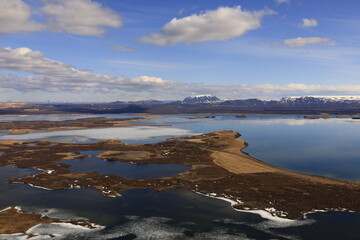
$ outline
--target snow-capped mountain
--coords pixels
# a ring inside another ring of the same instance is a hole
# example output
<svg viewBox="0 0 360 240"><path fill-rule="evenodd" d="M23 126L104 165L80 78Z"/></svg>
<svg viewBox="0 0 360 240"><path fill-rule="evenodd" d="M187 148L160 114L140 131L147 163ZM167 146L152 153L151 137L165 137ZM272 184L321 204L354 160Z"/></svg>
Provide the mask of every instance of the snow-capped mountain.
<svg viewBox="0 0 360 240"><path fill-rule="evenodd" d="M285 97L281 99L280 98L280 103L289 104L323 104L330 103L328 104L335 103L346 103L351 104L356 103L360 103L360 96L305 96L303 97Z"/></svg>
<svg viewBox="0 0 360 240"><path fill-rule="evenodd" d="M182 103L187 104L210 104L222 102L218 97L210 95L195 95L197 96L190 97L186 97L182 102Z"/></svg>

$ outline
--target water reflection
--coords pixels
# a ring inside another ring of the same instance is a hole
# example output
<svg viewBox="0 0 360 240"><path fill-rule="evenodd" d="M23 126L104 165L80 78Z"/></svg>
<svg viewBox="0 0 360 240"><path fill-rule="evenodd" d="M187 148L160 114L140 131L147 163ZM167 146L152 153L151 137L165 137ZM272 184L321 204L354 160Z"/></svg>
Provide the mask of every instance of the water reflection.
<svg viewBox="0 0 360 240"><path fill-rule="evenodd" d="M74 136L88 139L97 140L113 139L120 140L137 140L148 139L158 137L182 136L187 135L191 135L196 134L192 131L186 130L178 128L164 127L118 127L116 128L100 128L92 129L70 130L65 130L50 132L33 132L25 134L0 136L0 140L20 140L25 141L32 140L47 139L57 137L68 137L70 138Z"/></svg>
<svg viewBox="0 0 360 240"><path fill-rule="evenodd" d="M239 132L242 136L240 137L250 144L244 151L255 157L273 165L287 169L305 173L325 176L348 180L360 181L360 149L357 144L360 140L360 127L358 126L359 120L354 120L347 118L313 119L305 119L301 116L291 115L248 115L247 118L236 118L234 114L214 114L216 118L190 120L186 119L187 115L179 116L165 116L161 119L156 119L157 122L163 124L170 124L175 127L200 132L208 132L220 130L234 130Z"/></svg>
<svg viewBox="0 0 360 240"><path fill-rule="evenodd" d="M83 155L92 155L92 157L83 159L65 160L60 162L70 164L69 170L76 173L89 172L97 172L100 174L115 174L127 178L156 178L176 176L179 173L187 171L189 167L173 164L148 164L140 165L113 161L113 162L103 160L95 156L103 151L84 151L80 153Z"/></svg>

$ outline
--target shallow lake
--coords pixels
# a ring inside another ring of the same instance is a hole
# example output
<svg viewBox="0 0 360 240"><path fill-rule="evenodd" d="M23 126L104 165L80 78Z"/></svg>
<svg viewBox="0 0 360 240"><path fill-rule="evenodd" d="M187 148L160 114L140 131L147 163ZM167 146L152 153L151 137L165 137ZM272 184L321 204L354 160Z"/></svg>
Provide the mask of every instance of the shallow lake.
<svg viewBox="0 0 360 240"><path fill-rule="evenodd" d="M136 164L119 162L115 161L105 161L95 156L101 153L104 151L82 151L81 154L84 155L92 155L91 157L82 159L66 160L60 162L72 165L68 169L72 172L78 173L87 172L97 172L100 174L114 174L119 175L126 178L156 178L176 176L179 173L184 172L190 169L189 167L180 165L172 164L146 164L140 165Z"/></svg>
<svg viewBox="0 0 360 240"><path fill-rule="evenodd" d="M4 208L11 205L21 205L27 210L42 212L46 209L51 217L84 217L108 227L103 230L89 234L77 234L66 239L135 239L136 235L140 239L169 239L358 239L360 235L360 213L333 212L315 213L307 215L307 219L286 224L266 220L255 214L234 211L229 203L182 190L169 190L158 192L150 190L139 189L122 192L120 198L107 198L94 189L77 189L57 191L49 191L20 184L7 184L5 179L32 174L37 170L9 168L0 168L0 207ZM223 114L211 119L187 119L187 115L179 115L157 116L142 123L169 124L174 128L195 134L225 129L238 131L249 144L245 151L262 160L277 166L296 171L356 181L360 179L360 121L349 119L320 119L314 120L304 119L300 116L263 115L250 115L246 118L235 118L233 114ZM79 160L73 160L72 167L74 171L88 170L109 171L112 165L107 162L94 158ZM172 134L140 139L131 139L124 134L110 136L130 143L156 142L165 139ZM90 160L88 166L82 165L84 160ZM139 166L134 165L134 177ZM117 117L122 115L108 115L108 117ZM87 142L92 140L83 136ZM110 137L103 134L103 139ZM51 136L56 137L55 131Z"/></svg>

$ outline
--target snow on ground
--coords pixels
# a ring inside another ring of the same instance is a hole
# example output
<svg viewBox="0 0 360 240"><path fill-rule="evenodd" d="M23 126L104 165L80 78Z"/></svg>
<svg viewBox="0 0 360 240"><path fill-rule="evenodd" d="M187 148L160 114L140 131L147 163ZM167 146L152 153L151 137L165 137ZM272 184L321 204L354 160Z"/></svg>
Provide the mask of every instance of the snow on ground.
<svg viewBox="0 0 360 240"><path fill-rule="evenodd" d="M104 227L98 226L94 226L97 228L91 229L82 226L76 225L69 223L45 223L43 224L39 224L27 230L26 233L6 234L0 234L0 239L15 240L23 240L30 239L34 240L57 239L61 239L70 234L79 234L88 233L94 231L98 231Z"/></svg>

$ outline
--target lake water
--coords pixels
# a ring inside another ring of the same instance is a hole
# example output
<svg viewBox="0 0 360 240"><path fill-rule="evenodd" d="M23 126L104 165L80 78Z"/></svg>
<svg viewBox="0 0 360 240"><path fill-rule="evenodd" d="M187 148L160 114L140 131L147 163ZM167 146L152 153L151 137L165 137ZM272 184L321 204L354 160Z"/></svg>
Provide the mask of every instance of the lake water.
<svg viewBox="0 0 360 240"><path fill-rule="evenodd" d="M126 178L156 178L176 176L179 173L184 172L190 169L189 167L180 165L172 164L145 164L139 165L130 163L126 163L114 161L105 161L95 156L105 151L81 151L80 153L83 155L92 155L91 157L82 159L65 160L60 162L72 165L68 169L72 172L77 173L92 172L96 172L100 174L114 174L122 176Z"/></svg>
<svg viewBox="0 0 360 240"><path fill-rule="evenodd" d="M49 191L20 184L7 184L5 179L33 174L34 170L6 167L0 169L0 207L4 208L13 205L21 205L27 210L42 212L47 208L49 216L62 218L83 217L102 225L107 226L104 230L67 236L67 239L137 239L171 239L360 239L360 213L329 212L309 214L306 220L297 221L286 224L267 220L255 214L234 211L228 203L183 190L168 190L160 192L143 189L124 191L121 198L107 198L94 189L77 189L57 191ZM295 116L268 115L270 116L250 115L246 118L236 118L229 113L212 119L186 119L187 115L156 116L151 120L138 123L170 124L169 129L179 129L185 133L195 134L225 129L238 131L249 144L245 151L258 158L273 165L301 172L356 181L360 180L360 121L349 119L326 119L310 120ZM143 128L143 139L133 139L125 133L121 134L103 135L103 139L109 138L122 140L128 143L156 142L169 137L163 132L158 136L153 134L149 137ZM102 171L110 171L107 162L92 158L87 170L98 168ZM72 167L80 171L83 160L73 160ZM82 136L82 141L95 141L85 132ZM67 136L67 141L77 141L77 137ZM57 132L52 132L50 138L57 138ZM106 115L110 117L118 117L124 115ZM146 169L150 172L155 169Z"/></svg>

